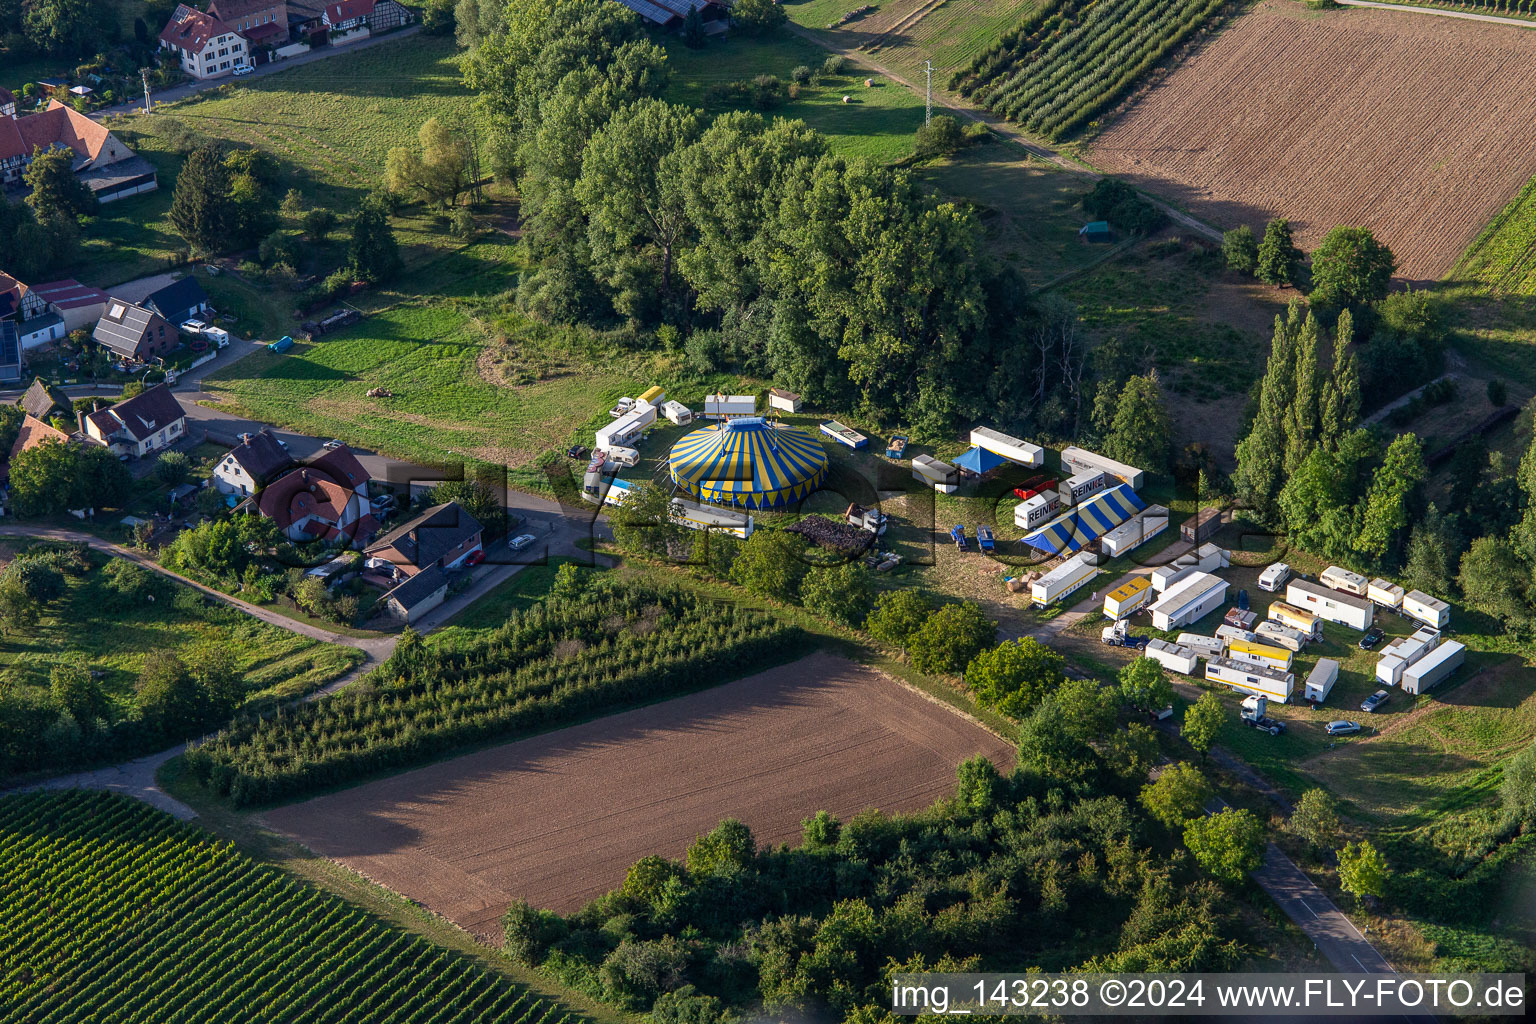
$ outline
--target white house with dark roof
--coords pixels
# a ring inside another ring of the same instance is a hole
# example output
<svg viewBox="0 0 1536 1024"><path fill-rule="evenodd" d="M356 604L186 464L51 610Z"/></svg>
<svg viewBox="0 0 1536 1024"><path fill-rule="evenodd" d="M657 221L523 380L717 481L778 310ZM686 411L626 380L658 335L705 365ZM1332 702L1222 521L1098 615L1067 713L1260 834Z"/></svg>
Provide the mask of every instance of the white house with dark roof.
<svg viewBox="0 0 1536 1024"><path fill-rule="evenodd" d="M81 431L88 439L104 445L121 454L141 457L153 451L170 447L185 435L185 413L167 384L160 384L113 406L80 415Z"/></svg>
<svg viewBox="0 0 1536 1024"><path fill-rule="evenodd" d="M256 493L278 474L294 465L294 460L269 429L265 429L248 435L219 462L212 474L213 486L221 493L248 497Z"/></svg>
<svg viewBox="0 0 1536 1024"><path fill-rule="evenodd" d="M200 11L185 4L179 4L159 36L160 48L176 54L182 70L192 77L203 80L230 75L235 67L250 63L248 43L241 33L215 16Z"/></svg>

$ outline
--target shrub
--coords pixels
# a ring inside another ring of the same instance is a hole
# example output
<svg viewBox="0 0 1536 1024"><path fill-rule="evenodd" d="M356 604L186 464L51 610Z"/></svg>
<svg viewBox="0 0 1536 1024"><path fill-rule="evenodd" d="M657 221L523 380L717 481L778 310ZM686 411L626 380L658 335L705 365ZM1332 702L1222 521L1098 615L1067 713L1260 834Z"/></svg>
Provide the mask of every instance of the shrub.
<svg viewBox="0 0 1536 1024"><path fill-rule="evenodd" d="M953 116L941 114L933 117L930 121L919 127L915 135L915 152L918 157L924 159L935 157L952 155L964 146L966 140L958 122Z"/></svg>
<svg viewBox="0 0 1536 1024"><path fill-rule="evenodd" d="M1098 180L1082 201L1083 208L1090 216L1107 221L1120 230L1132 234L1145 235L1153 233L1164 225L1167 219L1162 210L1154 206L1128 185L1117 179L1105 177Z"/></svg>
<svg viewBox="0 0 1536 1024"><path fill-rule="evenodd" d="M972 600L955 604L948 604L929 615L922 625L911 637L907 645L914 667L925 673L959 673L979 654L996 640L996 622L987 618L980 605Z"/></svg>
<svg viewBox="0 0 1536 1024"><path fill-rule="evenodd" d="M877 639L889 645L905 650L914 634L923 624L932 610L931 602L920 592L911 588L882 593L875 602L873 610L867 617L866 628Z"/></svg>
<svg viewBox="0 0 1536 1024"><path fill-rule="evenodd" d="M863 622L870 609L870 586L867 571L861 563L851 562L831 568L813 568L806 574L801 585L801 595L804 606L815 613L856 629Z"/></svg>
<svg viewBox="0 0 1536 1024"><path fill-rule="evenodd" d="M820 69L822 76L841 76L848 72L851 63L847 57L837 54L827 56Z"/></svg>
<svg viewBox="0 0 1536 1024"><path fill-rule="evenodd" d="M794 68L791 73L791 79L794 83L803 85L809 83L812 77L812 69L806 65L799 65Z"/></svg>
<svg viewBox="0 0 1536 1024"><path fill-rule="evenodd" d="M731 579L756 595L790 603L798 599L802 580L808 569L802 558L804 543L798 536L775 530L756 530L742 547L730 570Z"/></svg>

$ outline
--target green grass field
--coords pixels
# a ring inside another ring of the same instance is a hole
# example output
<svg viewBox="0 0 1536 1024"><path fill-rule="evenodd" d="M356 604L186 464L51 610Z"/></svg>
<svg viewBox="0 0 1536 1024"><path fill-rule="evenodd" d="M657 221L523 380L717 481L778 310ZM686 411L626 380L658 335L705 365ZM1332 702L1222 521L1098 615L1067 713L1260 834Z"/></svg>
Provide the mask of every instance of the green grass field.
<svg viewBox="0 0 1536 1024"><path fill-rule="evenodd" d="M1450 273L1450 281L1483 284L1492 294L1531 296L1536 295L1536 178L1533 178L1510 203L1480 234Z"/></svg>
<svg viewBox="0 0 1536 1024"><path fill-rule="evenodd" d="M890 163L912 155L913 134L923 121L922 97L874 72L854 67L848 74L822 79L819 84L802 86L799 97L769 112L764 116L798 119L827 136L834 152ZM712 85L772 74L789 83L792 70L800 64L819 71L829 52L814 44L785 32L765 40L733 35L714 39L698 50L692 50L670 35L662 38L675 76L667 99L718 113L720 109L707 102L706 93ZM872 76L873 87L863 84Z"/></svg>

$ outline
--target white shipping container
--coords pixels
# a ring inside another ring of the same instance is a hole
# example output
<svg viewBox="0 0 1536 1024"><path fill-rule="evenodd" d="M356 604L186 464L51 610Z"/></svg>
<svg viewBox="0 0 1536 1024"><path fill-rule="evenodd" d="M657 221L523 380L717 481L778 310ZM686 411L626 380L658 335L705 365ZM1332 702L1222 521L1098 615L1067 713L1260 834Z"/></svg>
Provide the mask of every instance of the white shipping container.
<svg viewBox="0 0 1536 1024"><path fill-rule="evenodd" d="M1144 474L1142 470L1075 446L1069 446L1061 451L1061 465L1075 473L1086 471L1102 471L1135 489L1140 490L1144 481Z"/></svg>
<svg viewBox="0 0 1536 1024"><path fill-rule="evenodd" d="M1111 557L1116 557L1132 550L1166 530L1170 520L1169 512L1165 507L1154 505L1148 507L1139 515L1104 534L1100 541L1102 552Z"/></svg>
<svg viewBox="0 0 1536 1024"><path fill-rule="evenodd" d="M1404 594L1401 604L1402 614L1414 620L1442 630L1450 623L1450 607L1448 603L1416 590Z"/></svg>
<svg viewBox="0 0 1536 1024"><path fill-rule="evenodd" d="M1177 638L1177 645L1194 650L1203 657L1220 657L1226 645L1220 638L1188 633L1180 633Z"/></svg>
<svg viewBox="0 0 1536 1024"><path fill-rule="evenodd" d="M1339 676L1339 663L1333 659L1320 658L1307 678L1304 687L1305 700L1315 703L1321 703L1326 700Z"/></svg>
<svg viewBox="0 0 1536 1024"><path fill-rule="evenodd" d="M1392 610L1399 608L1404 596L1403 588L1384 579L1377 578L1368 581L1367 598L1379 606Z"/></svg>
<svg viewBox="0 0 1536 1024"><path fill-rule="evenodd" d="M1330 566L1320 574L1319 581L1325 587L1364 598L1368 592L1368 579L1362 575L1337 566Z"/></svg>
<svg viewBox="0 0 1536 1024"><path fill-rule="evenodd" d="M1031 594L1033 602L1042 606L1048 605L1077 590L1095 577L1100 570L1088 560L1089 556L1085 553L1080 553L1065 561L1053 570L1031 583Z"/></svg>
<svg viewBox="0 0 1536 1024"><path fill-rule="evenodd" d="M1107 489L1109 477L1101 470L1092 470L1076 474L1061 483L1059 491L1062 504L1072 505L1091 495Z"/></svg>
<svg viewBox="0 0 1536 1024"><path fill-rule="evenodd" d="M944 493L954 493L958 488L958 471L951 465L920 453L911 460L913 479Z"/></svg>
<svg viewBox="0 0 1536 1024"><path fill-rule="evenodd" d="M1224 658L1211 658L1206 661L1205 679L1219 682L1246 693L1260 695L1281 703L1287 702L1294 689L1294 674L1252 663L1235 661Z"/></svg>
<svg viewBox="0 0 1536 1024"><path fill-rule="evenodd" d="M1161 664L1166 669L1186 675L1193 675L1198 666L1198 653L1192 649L1153 638L1148 644L1145 650L1145 655Z"/></svg>
<svg viewBox="0 0 1536 1024"><path fill-rule="evenodd" d="M977 427L970 432L970 442L972 446L982 448L1017 464L1032 468L1041 468L1044 464L1044 449L1039 446L986 427Z"/></svg>
<svg viewBox="0 0 1536 1024"><path fill-rule="evenodd" d="M1385 685L1394 686L1401 682L1403 673L1408 666L1408 661L1394 653L1385 653L1378 661L1376 668L1376 679Z"/></svg>
<svg viewBox="0 0 1536 1024"><path fill-rule="evenodd" d="M1404 671L1401 684L1405 692L1417 695L1427 691L1446 679L1465 662L1465 646L1455 641L1446 641Z"/></svg>
<svg viewBox="0 0 1536 1024"><path fill-rule="evenodd" d="M1022 529L1031 529L1051 519L1062 507L1060 495L1055 492L1046 492L1026 499L1014 508L1014 519L1016 526Z"/></svg>

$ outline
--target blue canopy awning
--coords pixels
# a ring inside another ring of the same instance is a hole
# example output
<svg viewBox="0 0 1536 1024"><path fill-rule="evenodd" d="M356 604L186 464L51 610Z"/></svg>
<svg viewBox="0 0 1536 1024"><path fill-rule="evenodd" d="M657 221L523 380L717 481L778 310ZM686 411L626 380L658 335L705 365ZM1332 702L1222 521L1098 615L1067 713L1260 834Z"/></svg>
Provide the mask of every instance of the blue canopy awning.
<svg viewBox="0 0 1536 1024"><path fill-rule="evenodd" d="M978 447L974 447L954 461L954 465L976 474L981 475L1003 465L1008 464L1008 460L989 450Z"/></svg>
<svg viewBox="0 0 1536 1024"><path fill-rule="evenodd" d="M1030 547L1055 555L1068 551L1077 551L1146 508L1145 504L1128 485L1120 484L1102 493L1092 496L1024 537L1023 542Z"/></svg>

